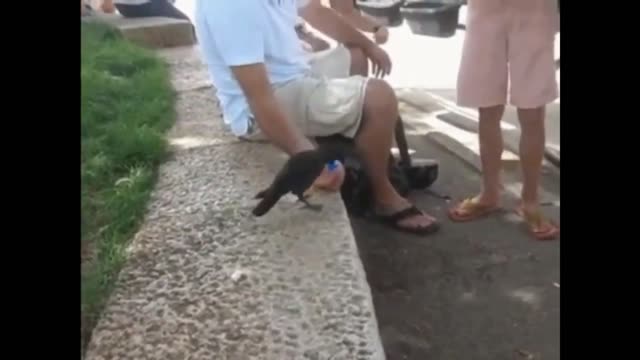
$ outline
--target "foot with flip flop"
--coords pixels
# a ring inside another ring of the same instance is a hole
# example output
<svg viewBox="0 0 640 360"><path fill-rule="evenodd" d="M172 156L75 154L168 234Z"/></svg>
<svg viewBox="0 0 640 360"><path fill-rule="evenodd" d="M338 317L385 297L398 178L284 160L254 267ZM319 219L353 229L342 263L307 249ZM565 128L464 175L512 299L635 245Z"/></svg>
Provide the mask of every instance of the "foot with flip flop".
<svg viewBox="0 0 640 360"><path fill-rule="evenodd" d="M521 130L519 148L520 165L522 180L521 204L515 211L522 219L529 232L536 240L553 240L559 236L559 226L543 216L540 208L538 190L539 192L545 145L545 105L533 108L518 108L518 118ZM505 109L504 105L479 108L479 118L478 137L480 145L480 155L482 167L482 191L480 195L464 200L449 210L449 216L452 221L459 222L472 221L491 214L500 209L499 203L502 187L501 175L502 171L502 155L504 148L501 126L501 120Z"/></svg>
<svg viewBox="0 0 640 360"><path fill-rule="evenodd" d="M373 220L396 230L417 235L428 235L437 232L440 226L437 220L433 217L420 210L406 199L399 195L389 183L386 187L381 187L382 191L377 194L377 204L375 207L375 213L372 217ZM331 169L327 168L316 181L310 191L311 192L315 189L322 191L335 192L339 191L345 176L344 167L340 162L336 162L336 166Z"/></svg>
<svg viewBox="0 0 640 360"><path fill-rule="evenodd" d="M380 193L387 196L379 196L378 203L375 210L374 220L397 230L418 235L427 235L437 232L440 228L439 222L432 216L420 210L393 190ZM499 191L494 191L495 196L491 196L482 194L472 198L465 199L449 210L448 214L450 219L455 222L466 222L476 220L492 214L501 210L499 203ZM535 205L522 204L515 211L524 221L529 232L538 240L552 240L557 238L559 234L559 227L543 216L537 201L529 201ZM333 169L327 168L317 180L311 190L315 189L323 191L334 192L339 191L345 176L343 165L337 161L337 166ZM523 198L530 199L537 199L537 191L531 192L526 186L523 192Z"/></svg>
<svg viewBox="0 0 640 360"><path fill-rule="evenodd" d="M455 222L464 222L473 221L493 214L501 210L497 200L490 200L481 195L472 198L468 198L462 201L450 209L448 214L450 219ZM535 204L533 205L527 205L521 204L515 211L522 219L531 235L538 240L553 240L557 238L559 234L559 227L550 220L546 219L542 214L539 205Z"/></svg>

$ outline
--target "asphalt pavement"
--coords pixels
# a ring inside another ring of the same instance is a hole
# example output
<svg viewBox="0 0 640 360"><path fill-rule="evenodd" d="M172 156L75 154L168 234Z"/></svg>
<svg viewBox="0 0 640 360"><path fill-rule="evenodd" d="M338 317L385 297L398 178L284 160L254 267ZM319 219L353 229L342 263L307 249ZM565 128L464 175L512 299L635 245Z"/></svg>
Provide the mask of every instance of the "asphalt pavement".
<svg viewBox="0 0 640 360"><path fill-rule="evenodd" d="M443 225L439 233L426 237L402 234L364 219L352 219L352 225L371 288L382 338L389 360L403 359L424 360L496 360L509 359L550 360L559 359L560 325L560 241L545 242L535 241L529 236L520 220L510 210L517 202L509 193L504 198L505 211L483 220L464 224L451 223L446 216L446 209L458 199L474 194L479 190L479 174L456 157L422 137L411 136L409 142L417 157L433 158L441 162L440 177L431 189L442 195L451 196L454 200L449 202L425 193L416 192L412 198L420 208L438 217ZM551 172L544 175L545 191L555 195L559 194L558 173ZM548 205L544 209L548 216L559 222L559 207Z"/></svg>

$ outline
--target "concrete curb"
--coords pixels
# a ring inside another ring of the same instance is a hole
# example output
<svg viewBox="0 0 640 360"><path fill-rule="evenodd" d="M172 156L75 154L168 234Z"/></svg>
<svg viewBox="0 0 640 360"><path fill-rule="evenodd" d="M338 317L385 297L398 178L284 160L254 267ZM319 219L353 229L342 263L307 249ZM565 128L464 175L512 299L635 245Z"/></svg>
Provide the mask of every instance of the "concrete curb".
<svg viewBox="0 0 640 360"><path fill-rule="evenodd" d="M300 211L294 198L285 198L263 218L252 217L249 212L255 202L251 195L270 182L286 157L271 146L237 141L223 126L212 91L206 88L179 93L177 106L178 122L168 135L176 149L173 158L162 166L145 221L129 248L130 257L119 277L117 285L95 330L87 352L86 360L194 359L265 360L297 359L348 360L385 360L370 291L344 206L338 194L314 196L312 202L324 204L323 212ZM192 49L185 49L180 60L167 58L177 78L197 70L198 54Z"/></svg>
<svg viewBox="0 0 640 360"><path fill-rule="evenodd" d="M190 22L185 20L159 17L139 18L125 18L119 15L107 14L98 12L93 16L85 19L85 21L95 21L109 24L117 28L123 35L128 40L146 48L156 49L176 47L194 45L196 41L194 36L193 27Z"/></svg>

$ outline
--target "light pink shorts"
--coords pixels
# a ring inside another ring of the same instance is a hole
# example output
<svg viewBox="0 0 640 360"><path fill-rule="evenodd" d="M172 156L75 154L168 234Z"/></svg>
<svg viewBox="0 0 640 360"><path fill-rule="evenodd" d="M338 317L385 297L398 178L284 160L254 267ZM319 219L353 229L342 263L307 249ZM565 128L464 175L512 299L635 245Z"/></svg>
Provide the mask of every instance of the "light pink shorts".
<svg viewBox="0 0 640 360"><path fill-rule="evenodd" d="M558 96L558 87L555 75L554 48L555 35L558 28L558 16L556 0L469 0L466 35L458 78L457 91L458 104L465 107L480 108L506 104L508 93L510 103L519 108L536 108L554 101Z"/></svg>

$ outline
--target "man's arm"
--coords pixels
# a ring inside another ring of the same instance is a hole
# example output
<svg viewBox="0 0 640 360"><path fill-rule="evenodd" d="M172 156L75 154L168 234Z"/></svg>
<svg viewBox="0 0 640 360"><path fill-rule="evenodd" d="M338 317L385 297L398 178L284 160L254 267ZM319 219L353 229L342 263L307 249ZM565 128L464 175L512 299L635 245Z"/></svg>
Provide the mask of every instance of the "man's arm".
<svg viewBox="0 0 640 360"><path fill-rule="evenodd" d="M306 150L315 148L295 124L286 117L275 97L271 86L268 79L265 67L263 63L231 67L233 74L240 85L246 97L250 107L261 130L272 143L290 155Z"/></svg>
<svg viewBox="0 0 640 360"><path fill-rule="evenodd" d="M373 19L369 17L363 16L359 10L355 7L352 0L330 0L331 9L332 7L334 9L343 16L348 19L351 24L360 30L365 32L374 33L377 29L383 25L378 23Z"/></svg>
<svg viewBox="0 0 640 360"><path fill-rule="evenodd" d="M335 10L326 7L322 5L321 0L310 0L306 6L300 9L300 16L315 28L335 40L346 45L360 48L366 50L376 46L375 44L350 24L339 14Z"/></svg>
<svg viewBox="0 0 640 360"><path fill-rule="evenodd" d="M320 0L310 0L308 4L299 10L300 15L315 28L337 41L349 47L355 47L360 48L373 64L373 73L377 76L383 77L387 75L391 72L391 61L387 53L352 26L340 15L335 10L326 7L322 5Z"/></svg>

